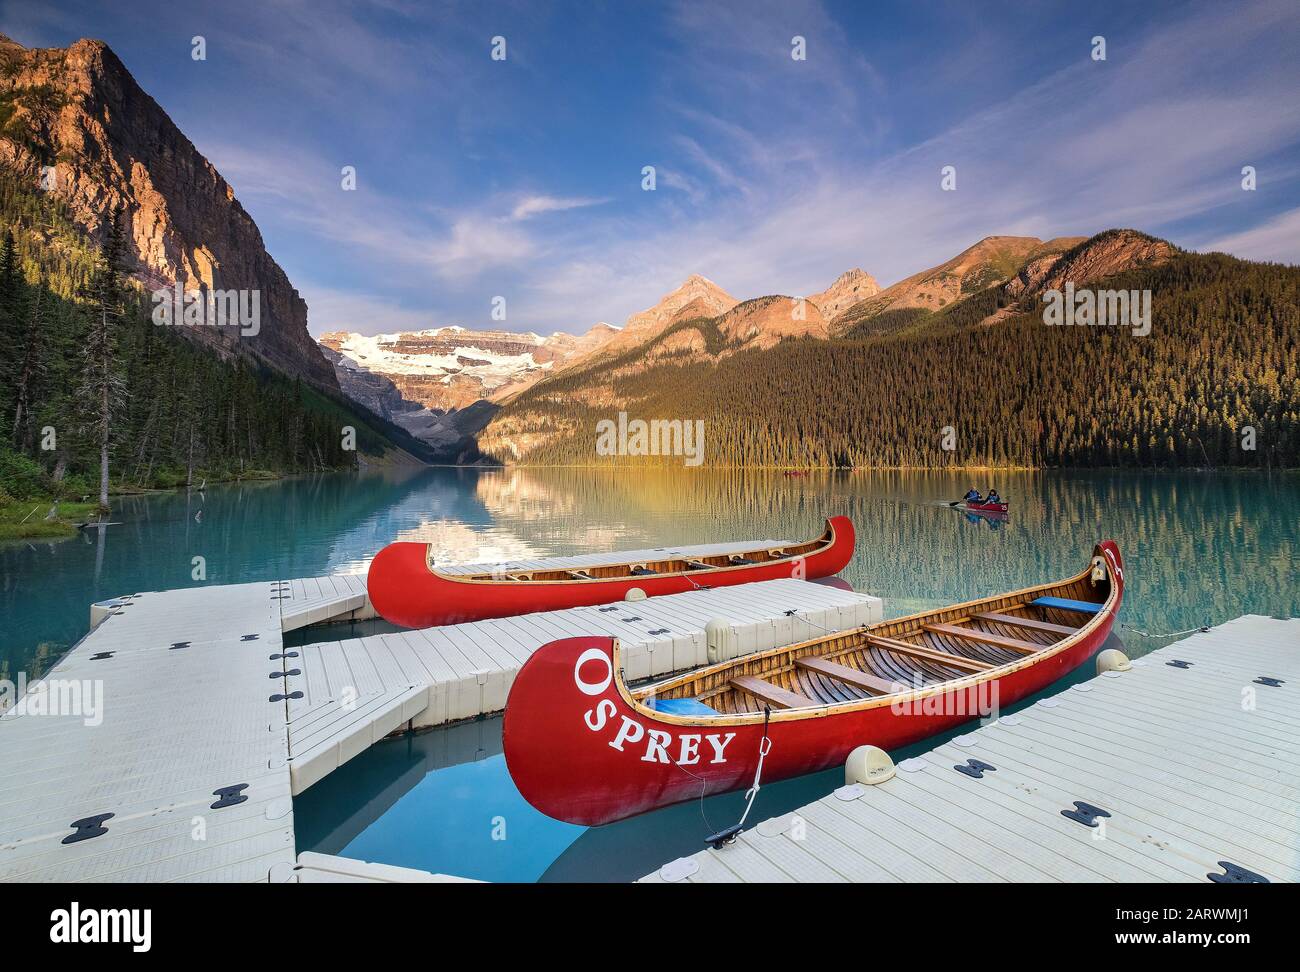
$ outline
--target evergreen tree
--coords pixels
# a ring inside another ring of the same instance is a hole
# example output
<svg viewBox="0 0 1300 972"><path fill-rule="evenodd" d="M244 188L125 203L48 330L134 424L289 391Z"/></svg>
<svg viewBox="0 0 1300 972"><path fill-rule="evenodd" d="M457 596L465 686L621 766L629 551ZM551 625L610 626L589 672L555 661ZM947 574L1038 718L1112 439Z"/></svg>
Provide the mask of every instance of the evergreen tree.
<svg viewBox="0 0 1300 972"><path fill-rule="evenodd" d="M84 342L81 400L89 419L88 424L99 453L99 510L102 516L108 514L110 444L113 431L113 418L125 397L125 384L119 372L117 353L119 340L118 329L121 322L126 298L124 283L125 236L122 225L123 214L120 206L114 212L101 247L99 263L86 290L89 325Z"/></svg>
<svg viewBox="0 0 1300 972"><path fill-rule="evenodd" d="M21 446L25 437L24 433L31 409L31 405L46 374L44 344L50 325L44 313L45 294L43 284L39 281L28 302L30 306L25 326L15 347L13 382L13 420L11 438L15 446Z"/></svg>

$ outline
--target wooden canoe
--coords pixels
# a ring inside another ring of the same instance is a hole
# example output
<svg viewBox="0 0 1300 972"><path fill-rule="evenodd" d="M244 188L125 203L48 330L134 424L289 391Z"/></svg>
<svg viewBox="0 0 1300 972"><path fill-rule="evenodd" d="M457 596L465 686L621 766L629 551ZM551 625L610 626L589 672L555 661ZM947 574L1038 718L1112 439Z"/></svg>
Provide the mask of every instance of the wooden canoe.
<svg viewBox="0 0 1300 972"><path fill-rule="evenodd" d="M752 786L765 725L770 744L761 779L766 783L839 765L855 747L868 744L890 750L992 713L1049 685L1087 660L1106 640L1122 601L1124 578L1120 552L1113 540L1099 543L1086 570L1066 580L845 631L703 668L634 690L623 682L618 642L608 637L574 637L544 645L524 663L509 693L504 722L504 750L510 774L521 794L542 813L575 824L600 825L670 804Z"/></svg>
<svg viewBox="0 0 1300 972"><path fill-rule="evenodd" d="M390 623L417 628L621 601L633 587L651 596L772 579L798 577L811 579L833 575L843 569L852 557L856 539L852 523L846 516L828 518L823 535L804 543L777 547L763 546L689 558L646 559L644 551L638 560L621 559L619 553L611 553L606 563L575 568L534 568L523 571L486 570L481 573L441 572L433 562L433 545L414 542L392 543L379 552L369 568L367 591L375 610Z"/></svg>

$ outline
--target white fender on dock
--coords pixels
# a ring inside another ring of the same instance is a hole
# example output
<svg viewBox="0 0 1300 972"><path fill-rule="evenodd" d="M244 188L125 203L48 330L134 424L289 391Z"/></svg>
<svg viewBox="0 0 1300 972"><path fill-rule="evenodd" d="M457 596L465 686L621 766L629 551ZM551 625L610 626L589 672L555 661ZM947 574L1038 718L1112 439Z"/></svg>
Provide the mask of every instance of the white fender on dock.
<svg viewBox="0 0 1300 972"><path fill-rule="evenodd" d="M1128 671L1131 666L1129 658L1122 652L1117 649L1106 649L1099 653L1096 659L1096 670L1099 675L1108 672L1121 672Z"/></svg>
<svg viewBox="0 0 1300 972"><path fill-rule="evenodd" d="M892 778L895 774L895 765L889 755L879 747L868 745L856 747L849 755L845 764L845 781L847 785L856 783L870 785L882 783Z"/></svg>

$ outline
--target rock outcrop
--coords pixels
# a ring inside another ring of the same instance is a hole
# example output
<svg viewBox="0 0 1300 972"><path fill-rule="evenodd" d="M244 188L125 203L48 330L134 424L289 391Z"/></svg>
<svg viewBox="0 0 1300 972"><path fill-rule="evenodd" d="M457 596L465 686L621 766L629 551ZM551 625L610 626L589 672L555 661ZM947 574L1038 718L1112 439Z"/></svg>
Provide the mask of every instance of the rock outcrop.
<svg viewBox="0 0 1300 972"><path fill-rule="evenodd" d="M1004 285L1005 293L1014 298L1032 297L1047 290L1062 289L1068 280L1078 286L1136 268L1157 265L1170 259L1177 251L1171 243L1131 229L1118 229L1107 231L1071 247L1062 253L1041 257L1027 262L1016 275Z"/></svg>
<svg viewBox="0 0 1300 972"><path fill-rule="evenodd" d="M101 41L84 39L62 49L28 49L0 36L0 104L6 109L0 139L0 163L32 186L43 186L64 201L73 220L89 234L101 238L115 209L123 208L133 274L150 292L179 282L185 290L255 291L258 295L259 320L255 335L231 326L187 326L174 329L226 356L250 355L284 373L301 377L319 387L337 392L334 371L307 332L307 305L265 247L257 226L235 197L234 190L135 80L111 49Z"/></svg>
<svg viewBox="0 0 1300 972"><path fill-rule="evenodd" d="M859 268L854 268L840 275L828 289L808 296L807 300L817 306L823 318L829 322L853 305L879 293L881 289L877 281L869 274Z"/></svg>

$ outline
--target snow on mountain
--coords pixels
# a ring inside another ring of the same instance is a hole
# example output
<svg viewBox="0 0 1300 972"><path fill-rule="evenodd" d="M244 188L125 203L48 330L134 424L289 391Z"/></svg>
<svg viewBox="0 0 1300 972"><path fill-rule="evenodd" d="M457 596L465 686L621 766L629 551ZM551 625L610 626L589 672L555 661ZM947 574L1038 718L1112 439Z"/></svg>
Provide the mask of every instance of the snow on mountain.
<svg viewBox="0 0 1300 972"><path fill-rule="evenodd" d="M581 336L558 331L546 337L531 332L479 331L456 325L418 331L370 335L335 331L320 336L320 344L342 355L337 365L342 369L379 375L393 382L404 399L432 409L446 410L464 407L478 400L495 400L520 390L578 353L584 353L606 341L618 330L601 322Z"/></svg>

